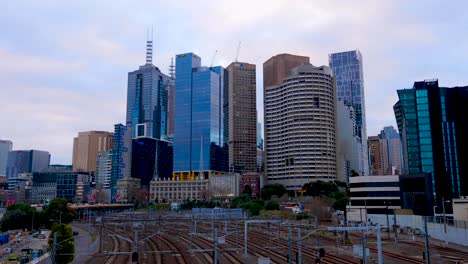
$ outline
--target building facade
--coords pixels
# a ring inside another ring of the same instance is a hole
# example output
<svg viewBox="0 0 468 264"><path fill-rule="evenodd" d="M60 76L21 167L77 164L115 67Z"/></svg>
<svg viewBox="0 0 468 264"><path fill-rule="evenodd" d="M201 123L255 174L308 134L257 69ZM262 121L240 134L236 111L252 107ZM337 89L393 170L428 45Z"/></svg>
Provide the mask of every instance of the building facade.
<svg viewBox="0 0 468 264"><path fill-rule="evenodd" d="M50 161L50 156L49 152L45 151L35 150L15 150L8 153L7 172L7 178L14 177L21 173L30 173L40 171L49 167Z"/></svg>
<svg viewBox="0 0 468 264"><path fill-rule="evenodd" d="M226 166L224 146L225 145L224 130L225 121L224 98L227 79L227 71L221 67L202 67L200 57L192 53L176 55L176 64L175 97L174 136L174 172L193 173L199 178L204 178L200 173L206 174L212 171L224 171Z"/></svg>
<svg viewBox="0 0 468 264"><path fill-rule="evenodd" d="M174 102L175 94L175 66L173 60L173 58L171 58L171 64L169 68L169 76L168 97L168 122L167 120L168 127L167 132L169 140L170 141L172 141L174 133L174 110L175 112L174 106L175 100Z"/></svg>
<svg viewBox="0 0 468 264"><path fill-rule="evenodd" d="M175 180L158 180L160 179L151 181L150 194L150 202L164 202L168 203L175 202L180 202L188 200L204 200L208 198L209 180L207 179L198 179L185 181Z"/></svg>
<svg viewBox="0 0 468 264"><path fill-rule="evenodd" d="M441 213L443 201L451 200L468 195L468 179L462 176L468 174L468 137L468 125L465 115L468 110L468 86L451 88L439 87L437 78L423 81L415 82L412 89L406 89L398 90L399 101L394 106L395 115L401 137L403 149L403 172L408 175L419 174L428 175L432 188L426 194L427 201L435 201L435 213ZM451 203L445 206L448 213L452 212Z"/></svg>
<svg viewBox="0 0 468 264"><path fill-rule="evenodd" d="M106 189L110 189L111 185L112 164L113 154L114 151L111 148L111 150L99 152L98 154L97 161L97 165L95 181L98 188Z"/></svg>
<svg viewBox="0 0 468 264"><path fill-rule="evenodd" d="M113 133L104 131L88 131L84 132L79 132L77 137L74 138L73 145L73 160L72 158L73 171L80 172L85 172L96 171L96 164L98 153L102 151L107 151L113 148Z"/></svg>
<svg viewBox="0 0 468 264"><path fill-rule="evenodd" d="M261 188L260 179L261 175L258 173L250 173L248 174L244 174L240 176L240 193L244 192L247 185L251 187L252 193L252 197L260 197L261 192Z"/></svg>
<svg viewBox="0 0 468 264"><path fill-rule="evenodd" d="M142 187L149 189L151 181L156 178L168 178L172 177L173 163L173 150L172 143L168 141L165 141L152 138L142 138L133 139L132 154L132 177L140 179Z"/></svg>
<svg viewBox="0 0 468 264"><path fill-rule="evenodd" d="M257 172L256 157L257 135L256 95L256 66L252 64L237 62L233 62L227 67L229 83L228 96L229 105L228 116L229 136L228 140L229 162L229 171L237 173L253 172Z"/></svg>
<svg viewBox="0 0 468 264"><path fill-rule="evenodd" d="M337 179L336 166L336 91L335 82L332 71L329 67L325 66L316 67L310 64L304 64L293 69L288 77L279 85L266 87L264 96L265 126L266 175L269 183L280 183L290 190L300 190L305 183L318 180L329 181Z"/></svg>
<svg viewBox="0 0 468 264"><path fill-rule="evenodd" d="M360 163L360 158L362 149L361 145L362 145L361 139L355 134L355 112L352 106L347 106L340 99L337 103L337 178L338 180L348 182L353 170L359 173Z"/></svg>
<svg viewBox="0 0 468 264"><path fill-rule="evenodd" d="M338 100L342 100L345 104L353 107L356 114L356 129L355 134L361 139L360 164L360 170L357 172L361 175L368 175L369 172L366 122L365 101L362 54L357 50L344 52L334 53L329 55L329 64L336 78L337 96Z"/></svg>
<svg viewBox="0 0 468 264"><path fill-rule="evenodd" d="M370 172L371 175L397 175L401 174L402 170L402 154L401 143L399 135L393 127L389 126L384 128L378 136L372 136L368 137L369 158Z"/></svg>
<svg viewBox="0 0 468 264"><path fill-rule="evenodd" d="M141 180L136 178L122 178L124 179L119 179L117 182L117 197L116 201L120 203L131 203L136 201L136 199L137 195L140 190L141 186Z"/></svg>
<svg viewBox="0 0 468 264"><path fill-rule="evenodd" d="M8 155L11 150L12 152L12 148L13 144L12 141L8 140L0 140L0 176L6 176L7 165L8 161Z"/></svg>
<svg viewBox="0 0 468 264"><path fill-rule="evenodd" d="M132 139L131 135L131 131L127 129L127 127L122 124L114 124L114 144L112 158L111 183L110 181L111 197L112 201L115 201L115 197L117 193L117 180L129 177L131 177Z"/></svg>
<svg viewBox="0 0 468 264"><path fill-rule="evenodd" d="M310 57L287 54L280 54L275 56L274 56L268 60L263 64L263 74L264 92L268 87L273 86L280 85L286 77L287 77L291 74L291 70L302 64L310 64Z"/></svg>
<svg viewBox="0 0 468 264"><path fill-rule="evenodd" d="M209 188L208 186L209 194L210 199L233 199L238 196L239 196L240 192L240 175L237 173L227 173L220 175L214 175L209 178Z"/></svg>

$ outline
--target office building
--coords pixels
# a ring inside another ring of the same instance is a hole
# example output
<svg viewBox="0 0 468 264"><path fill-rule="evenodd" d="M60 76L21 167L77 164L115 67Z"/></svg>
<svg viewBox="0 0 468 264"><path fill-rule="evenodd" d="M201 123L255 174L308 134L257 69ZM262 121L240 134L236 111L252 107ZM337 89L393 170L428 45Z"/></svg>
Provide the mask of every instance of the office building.
<svg viewBox="0 0 468 264"><path fill-rule="evenodd" d="M257 135L256 95L256 66L252 64L237 62L233 62L227 68L229 82L228 97L229 107L228 114L229 146L228 144L229 156L229 171L237 173L257 172L256 157Z"/></svg>
<svg viewBox="0 0 468 264"><path fill-rule="evenodd" d="M281 183L289 190L300 190L305 183L318 180L329 181L337 179L336 166L336 90L334 77L330 68L326 66L316 67L310 64L303 64L291 70L290 74L277 85L265 87L264 103L265 119L265 135L266 166L265 170L269 183Z"/></svg>
<svg viewBox="0 0 468 264"><path fill-rule="evenodd" d="M13 145L12 141L8 140L0 140L0 176L6 176L6 171L8 159L8 154L11 150L12 152L12 145Z"/></svg>
<svg viewBox="0 0 468 264"><path fill-rule="evenodd" d="M397 175L401 174L402 170L403 162L402 148L400 136L393 126L386 126L381 132L379 136L387 141L388 160L388 164L389 170L387 174Z"/></svg>
<svg viewBox="0 0 468 264"><path fill-rule="evenodd" d="M168 111L167 131L168 137L170 141L172 141L174 133L174 110L175 112L174 106L175 100L174 102L175 94L175 66L173 60L173 58L171 58L171 64L169 68L169 76L168 97L168 108L167 113Z"/></svg>
<svg viewBox="0 0 468 264"><path fill-rule="evenodd" d="M168 178L172 177L173 163L173 150L172 143L167 141L150 138L141 137L133 140L132 153L132 177L140 179L142 187L148 189L151 181L156 178Z"/></svg>
<svg viewBox="0 0 468 264"><path fill-rule="evenodd" d="M206 200L208 197L209 179L199 179L180 181L182 180L176 180L158 179L151 181L150 194L150 201L153 202L166 203L179 202L183 202L189 200Z"/></svg>
<svg viewBox="0 0 468 264"><path fill-rule="evenodd" d="M399 135L393 127L389 126L384 128L378 136L372 136L368 137L369 156L370 174L373 175L398 175L401 173L402 165L402 160L401 143Z"/></svg>
<svg viewBox="0 0 468 264"><path fill-rule="evenodd" d="M7 178L15 177L19 174L24 173L30 173L40 171L44 169L47 169L50 163L50 156L49 152L45 151L35 150L15 150L8 153L7 172Z"/></svg>
<svg viewBox="0 0 468 264"><path fill-rule="evenodd" d="M329 64L336 78L337 96L338 100L342 100L345 105L352 106L355 112L356 123L355 134L361 139L360 164L360 168L358 172L361 175L368 175L369 171L368 160L368 148L367 143L366 120L365 103L364 86L362 54L357 50L344 52L334 53L329 55Z"/></svg>
<svg viewBox="0 0 468 264"><path fill-rule="evenodd" d="M110 185L112 201L115 201L115 196L117 193L117 180L125 178L131 177L131 160L132 142L131 131L127 129L127 127L122 124L114 124L114 144L112 156L111 177Z"/></svg>
<svg viewBox="0 0 468 264"><path fill-rule="evenodd" d="M133 138L142 137L149 137L157 139L165 139L167 135L167 122L168 100L168 95L169 77L161 72L159 68L152 64L152 41L148 41L147 44L146 64L139 67L139 69L128 73L127 105L126 118L126 126Z"/></svg>
<svg viewBox="0 0 468 264"><path fill-rule="evenodd" d="M369 136L368 139L369 157L370 161L369 166L370 164L370 174L373 175L383 175L385 170L386 172L389 164L387 164L386 168L384 168L383 163L382 151L383 147L382 145L387 142L377 136Z"/></svg>
<svg viewBox="0 0 468 264"><path fill-rule="evenodd" d="M104 131L88 131L86 132L79 132L77 137L74 138L73 145L73 160L72 158L73 171L85 172L96 171L96 164L98 153L102 151L107 151L113 148L113 133Z"/></svg>
<svg viewBox="0 0 468 264"><path fill-rule="evenodd" d="M352 171L358 172L360 167L360 160L362 149L362 142L355 132L355 112L352 106L345 105L343 101L339 100L337 103L337 175L337 180L348 182Z"/></svg>
<svg viewBox="0 0 468 264"><path fill-rule="evenodd" d="M32 203L47 203L56 197L65 199L70 202L74 202L78 200L76 200L77 185L78 179L82 173L78 172L66 171L46 171L42 172L34 172L32 176Z"/></svg>
<svg viewBox="0 0 468 264"><path fill-rule="evenodd" d="M263 149L263 142L262 133L261 135L262 131L262 124L259 122L257 122L257 147ZM258 114L257 112L257 116L258 118Z"/></svg>
<svg viewBox="0 0 468 264"><path fill-rule="evenodd" d="M426 192L426 199L427 203L435 202L435 213L441 213L443 207L442 203L446 202L445 206L447 213L451 213L452 209L450 201L468 195L468 179L462 175L468 175L468 141L466 135L468 135L468 123L465 115L468 111L468 86L450 88L440 87L437 79L428 80L415 82L412 89L406 89L398 90L399 101L393 106L403 146L403 174L412 175L419 175L424 174L428 178L426 182L430 182L431 190Z"/></svg>
<svg viewBox="0 0 468 264"><path fill-rule="evenodd" d="M280 85L286 77L287 77L291 74L291 70L302 64L310 64L310 57L287 54L280 54L275 56L274 56L268 60L263 64L263 76L264 90L271 86Z"/></svg>
<svg viewBox="0 0 468 264"><path fill-rule="evenodd" d="M121 203L132 203L136 201L136 199L137 195L140 190L141 186L141 180L136 178L125 178L117 180L117 189L116 202Z"/></svg>
<svg viewBox="0 0 468 264"><path fill-rule="evenodd" d="M192 53L176 55L176 62L174 136L174 165L175 178L182 180L208 177L212 172L225 171L227 167L225 163L225 135L224 131L225 121L224 101L225 97L225 90L227 86L226 70L221 67L202 67L200 57Z"/></svg>
<svg viewBox="0 0 468 264"><path fill-rule="evenodd" d="M103 189L110 189L111 185L112 163L113 154L113 150L111 148L111 150L99 152L97 159L97 165L95 181L98 188Z"/></svg>
<svg viewBox="0 0 468 264"><path fill-rule="evenodd" d="M210 199L233 199L240 195L240 175L237 173L225 173L221 175L213 175L208 179L209 183L209 188L208 186L209 194Z"/></svg>

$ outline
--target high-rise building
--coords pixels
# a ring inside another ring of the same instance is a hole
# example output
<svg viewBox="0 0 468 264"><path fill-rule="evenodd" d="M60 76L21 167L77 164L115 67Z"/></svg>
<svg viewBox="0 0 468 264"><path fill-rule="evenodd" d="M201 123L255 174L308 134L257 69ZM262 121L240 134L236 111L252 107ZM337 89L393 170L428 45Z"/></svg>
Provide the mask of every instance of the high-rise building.
<svg viewBox="0 0 468 264"><path fill-rule="evenodd" d="M263 64L263 77L264 89L271 86L280 85L286 77L290 75L292 69L302 64L310 64L310 57L287 54L280 54L275 56L274 56L268 60Z"/></svg>
<svg viewBox="0 0 468 264"><path fill-rule="evenodd" d="M229 83L228 95L229 107L228 113L229 127L228 145L229 153L229 170L236 173L257 172L257 167L256 163L257 127L256 102L256 66L252 64L237 62L233 62L227 67Z"/></svg>
<svg viewBox="0 0 468 264"><path fill-rule="evenodd" d="M338 100L342 100L345 104L353 107L356 113L356 129L355 134L361 139L362 145L361 143L360 169L358 172L361 176L369 174L367 138L366 125L365 102L364 85L362 55L358 50L344 52L334 53L329 55L329 64L336 78L336 83Z"/></svg>
<svg viewBox="0 0 468 264"><path fill-rule="evenodd" d="M269 183L280 183L290 190L300 190L305 183L318 180L328 181L337 179L336 166L336 93L335 82L332 71L329 67L325 66L316 67L310 64L304 64L295 68L277 85L265 87L264 103L265 117L265 129L266 173Z"/></svg>
<svg viewBox="0 0 468 264"><path fill-rule="evenodd" d="M465 115L468 111L468 86L451 88L439 87L438 79L415 82L412 89L406 89L398 90L399 101L393 106L402 142L404 159L403 174L410 175L425 175L429 178L425 181L430 183L431 190L426 192L426 199L428 203L435 202L436 206L435 211L441 214L444 201L468 195L468 178L463 176L468 174L468 137L468 123ZM445 203L446 213L452 213L451 203Z"/></svg>
<svg viewBox="0 0 468 264"><path fill-rule="evenodd" d="M403 162L402 149L400 136L393 126L386 126L381 132L379 136L387 141L388 159L388 169L389 169L388 173L393 175L397 175L401 174L402 170Z"/></svg>
<svg viewBox="0 0 468 264"><path fill-rule="evenodd" d="M373 175L388 175L384 172L383 159L384 159L382 155L382 145L384 141L378 136L369 136L368 139L369 156L370 162L370 174Z"/></svg>
<svg viewBox="0 0 468 264"><path fill-rule="evenodd" d="M109 189L111 186L112 163L113 155L113 151L111 148L111 150L99 152L98 154L97 161L97 166L95 180L96 184L100 188L105 189Z"/></svg>
<svg viewBox="0 0 468 264"><path fill-rule="evenodd" d="M132 151L132 177L140 179L142 187L149 189L151 180L158 178L163 179L167 179L172 177L173 163L173 148L171 142L152 138L146 138L142 137L133 140Z"/></svg>
<svg viewBox="0 0 468 264"><path fill-rule="evenodd" d="M176 55L175 105L174 128L174 173L174 177L181 179L190 179L207 177L212 171L225 171L225 156L223 148L225 144L225 135L224 131L225 121L224 101L227 78L227 71L220 66L214 67L201 67L201 57L191 53Z"/></svg>
<svg viewBox="0 0 468 264"><path fill-rule="evenodd" d="M360 154L362 150L362 143L359 137L355 133L355 112L352 106L347 106L340 99L337 103L337 133L336 131L337 139L337 176L338 180L348 182L352 174L352 171L358 172L360 167Z"/></svg>
<svg viewBox="0 0 468 264"><path fill-rule="evenodd" d="M11 150L12 152L12 145L13 145L12 141L8 140L0 140L0 176L6 176L6 171L8 159L8 154Z"/></svg>
<svg viewBox="0 0 468 264"><path fill-rule="evenodd" d="M45 151L35 150L17 150L9 152L7 166L7 178L14 177L21 173L30 173L40 171L49 167L50 161L50 156L49 152Z"/></svg>
<svg viewBox="0 0 468 264"><path fill-rule="evenodd" d="M257 122L257 147L263 149L263 142L262 133L261 135L262 131L262 124L259 122ZM257 115L258 117L258 114Z"/></svg>
<svg viewBox="0 0 468 264"><path fill-rule="evenodd" d="M112 201L115 201L115 196L117 193L117 180L131 177L131 160L132 142L131 131L128 130L127 127L122 124L114 124L114 144L112 156L112 166L110 187L111 189L111 197Z"/></svg>
<svg viewBox="0 0 468 264"><path fill-rule="evenodd" d="M140 66L138 70L128 73L127 106L127 110L126 123L127 129L131 132L132 138L143 137L149 137L157 139L165 139L167 135L168 92L169 80L168 76L162 73L159 68L152 64L152 41L147 41L147 61L145 65Z"/></svg>
<svg viewBox="0 0 468 264"><path fill-rule="evenodd" d="M107 151L113 147L113 133L104 131L89 131L85 132L79 132L77 137L74 138L73 147L73 158L72 163L73 167L73 171L96 171L96 163L97 157L99 152L103 151Z"/></svg>

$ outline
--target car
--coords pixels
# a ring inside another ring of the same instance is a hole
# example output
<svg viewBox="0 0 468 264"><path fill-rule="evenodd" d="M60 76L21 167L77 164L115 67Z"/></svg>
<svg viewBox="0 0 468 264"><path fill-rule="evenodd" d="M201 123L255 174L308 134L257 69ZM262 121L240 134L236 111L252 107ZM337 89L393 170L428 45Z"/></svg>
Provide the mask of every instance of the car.
<svg viewBox="0 0 468 264"><path fill-rule="evenodd" d="M73 236L78 236L79 234L79 232L77 231L73 231Z"/></svg>
<svg viewBox="0 0 468 264"><path fill-rule="evenodd" d="M10 248L5 248L4 250L5 251L3 252L7 254L12 253L13 250Z"/></svg>

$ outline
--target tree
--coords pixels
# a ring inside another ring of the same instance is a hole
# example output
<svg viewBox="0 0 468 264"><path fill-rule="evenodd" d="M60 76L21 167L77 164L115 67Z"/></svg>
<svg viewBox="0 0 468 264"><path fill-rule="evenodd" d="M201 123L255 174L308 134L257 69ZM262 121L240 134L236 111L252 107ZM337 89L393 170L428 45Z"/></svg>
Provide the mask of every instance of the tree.
<svg viewBox="0 0 468 264"><path fill-rule="evenodd" d="M263 187L261 191L261 196L263 200L270 200L273 195L275 195L278 197L280 197L287 192L286 188L281 184L268 184Z"/></svg>
<svg viewBox="0 0 468 264"><path fill-rule="evenodd" d="M262 206L257 203L253 202L249 202L249 203L244 204L243 209L247 210L249 211L251 216L255 216L259 215L261 210L264 209Z"/></svg>
<svg viewBox="0 0 468 264"><path fill-rule="evenodd" d="M55 259L56 263L60 264L64 264L72 262L74 258L74 254L75 250L74 243L73 231L71 227L65 224L54 223L52 226L50 235L48 241L49 246L49 250L54 250L54 234L57 233L57 242L55 254Z"/></svg>
<svg viewBox="0 0 468 264"><path fill-rule="evenodd" d="M30 206L30 205L20 203L16 204L13 204L7 207L6 211L2 218L2 224L1 229L4 231L12 229L18 229L31 228L33 211L35 213L35 209Z"/></svg>
<svg viewBox="0 0 468 264"><path fill-rule="evenodd" d="M244 192L243 190L242 194L245 194L249 196L250 198L252 195L252 189L250 185L248 184L247 183L244 187Z"/></svg>
<svg viewBox="0 0 468 264"><path fill-rule="evenodd" d="M353 177L360 176L358 172L353 169L351 171L351 177Z"/></svg>
<svg viewBox="0 0 468 264"><path fill-rule="evenodd" d="M280 210L280 205L278 201L275 201L271 200L266 204L265 209L268 210Z"/></svg>
<svg viewBox="0 0 468 264"><path fill-rule="evenodd" d="M67 202L65 199L57 198L56 198L51 201L49 205L45 211L46 221L50 220L51 219L55 221L59 220L62 224L63 223L67 224L73 221L76 217L75 211L71 208L67 206ZM47 223L48 227L51 223Z"/></svg>
<svg viewBox="0 0 468 264"><path fill-rule="evenodd" d="M311 182L304 184L303 188L305 191L304 195L309 196L318 197L316 196L323 197L328 197L332 198L334 192L336 192L339 190L337 185L333 182L315 181L316 182Z"/></svg>

